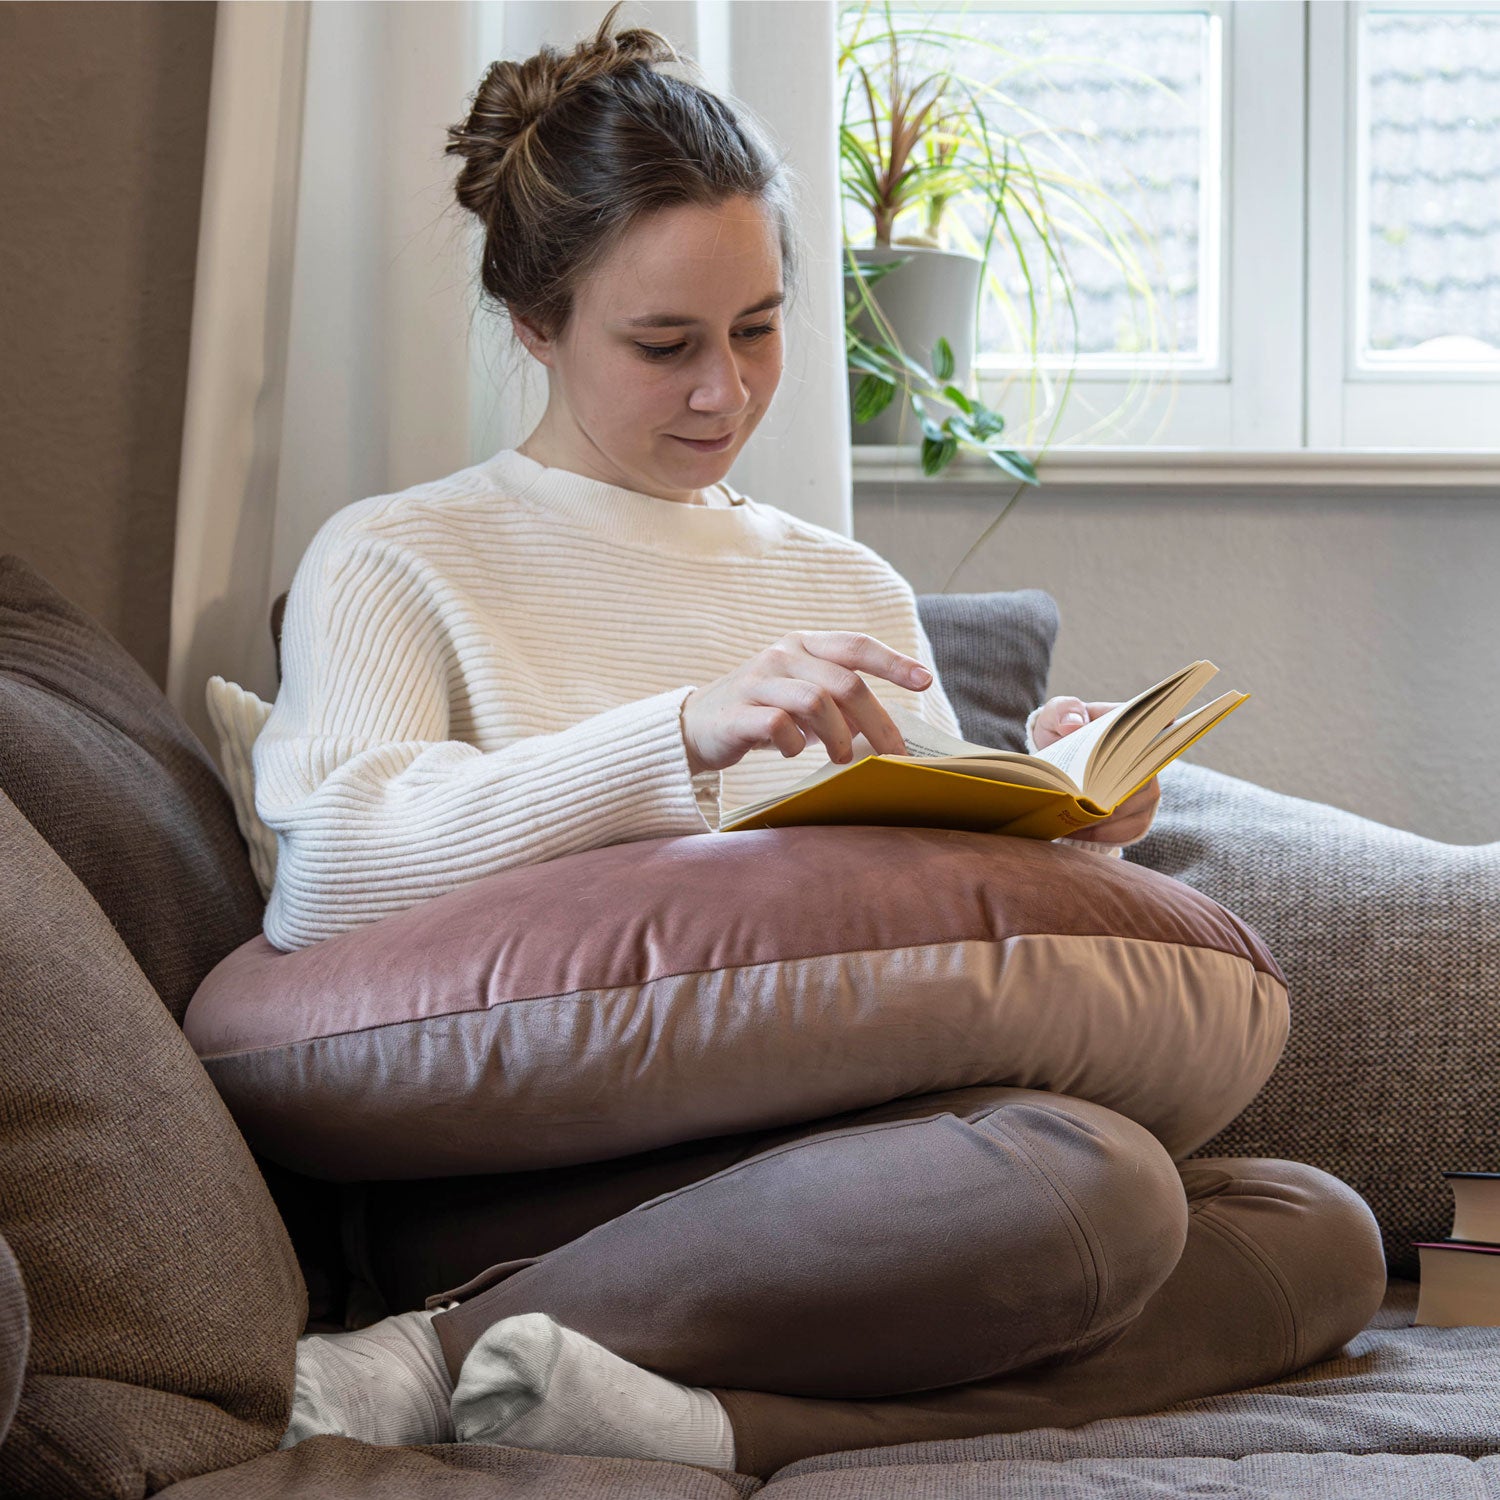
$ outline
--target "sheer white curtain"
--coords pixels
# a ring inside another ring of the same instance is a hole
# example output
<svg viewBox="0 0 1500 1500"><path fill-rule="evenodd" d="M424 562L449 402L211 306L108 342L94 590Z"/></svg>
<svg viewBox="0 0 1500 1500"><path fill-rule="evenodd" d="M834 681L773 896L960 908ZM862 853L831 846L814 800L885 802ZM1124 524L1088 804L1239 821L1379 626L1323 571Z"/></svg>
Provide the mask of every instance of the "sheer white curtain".
<svg viewBox="0 0 1500 1500"><path fill-rule="evenodd" d="M543 41L565 46L598 24L608 0L356 0L219 0L177 525L168 693L209 745L203 685L217 671L270 699L276 686L267 615L319 524L343 504L446 474L525 437L545 401L545 381L477 299L477 226L452 203L456 160L443 157L446 126L464 118L468 98L491 58L528 56ZM702 65L711 86L750 107L782 151L797 181L803 261L802 292L788 319L787 370L776 401L730 477L741 490L835 530L850 531L847 393L842 354L835 136L834 0L658 0L627 5L622 22L658 28Z"/></svg>

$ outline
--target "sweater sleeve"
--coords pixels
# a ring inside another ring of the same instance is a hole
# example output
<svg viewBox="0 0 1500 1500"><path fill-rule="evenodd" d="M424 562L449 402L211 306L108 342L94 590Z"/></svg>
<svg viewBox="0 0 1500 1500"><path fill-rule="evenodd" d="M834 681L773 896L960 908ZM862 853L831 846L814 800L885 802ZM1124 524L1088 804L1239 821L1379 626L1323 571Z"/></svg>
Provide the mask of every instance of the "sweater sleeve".
<svg viewBox="0 0 1500 1500"><path fill-rule="evenodd" d="M680 725L681 704L694 687L686 684L607 710L556 732L527 736L486 752L452 735L452 697L462 687L456 649L418 566L386 544L329 535L315 539L291 589L282 638L284 684L254 750L257 813L279 840L276 879L264 919L264 934L278 949L296 949L362 925L496 871L598 846L709 830L687 761Z"/></svg>

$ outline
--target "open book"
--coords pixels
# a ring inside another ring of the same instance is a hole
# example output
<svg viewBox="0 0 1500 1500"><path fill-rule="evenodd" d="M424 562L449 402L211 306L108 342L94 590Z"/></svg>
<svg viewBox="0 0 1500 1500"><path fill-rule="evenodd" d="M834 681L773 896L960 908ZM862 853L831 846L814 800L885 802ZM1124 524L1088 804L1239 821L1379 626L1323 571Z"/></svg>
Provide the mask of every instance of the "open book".
<svg viewBox="0 0 1500 1500"><path fill-rule="evenodd" d="M944 733L899 706L888 710L906 742L903 756L874 754L863 734L855 738L855 761L844 765L832 763L773 797L732 809L720 822L721 831L809 824L860 824L944 827L1048 839L1059 838L1102 820L1249 696L1231 691L1189 714L1177 715L1218 670L1210 661L1197 661L1034 755L982 747Z"/></svg>

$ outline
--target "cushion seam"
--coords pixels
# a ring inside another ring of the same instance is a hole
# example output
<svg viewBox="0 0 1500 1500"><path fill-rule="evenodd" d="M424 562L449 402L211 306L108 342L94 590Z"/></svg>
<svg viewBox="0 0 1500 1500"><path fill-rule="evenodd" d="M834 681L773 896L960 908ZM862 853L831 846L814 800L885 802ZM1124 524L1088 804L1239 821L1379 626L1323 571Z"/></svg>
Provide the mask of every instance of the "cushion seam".
<svg viewBox="0 0 1500 1500"><path fill-rule="evenodd" d="M681 970L633 982L506 998L478 1007L471 1006L415 1017L409 1016L307 1036L198 1055L203 1062L233 1059L410 1026L494 1014L507 1006L544 1002L580 1001L600 994L640 988L669 981L695 979L714 974L730 976L792 964L864 954L918 953L970 942L984 943L992 947L1040 938L1101 938L1122 943L1162 946L1157 939L1123 938L1108 934L1065 934L1033 933L1001 939L965 938L926 943L830 952L764 960L730 967ZM1219 956L1250 968L1253 975L1264 974L1285 988L1282 980L1258 968L1247 955L1187 943L1169 942L1165 945Z"/></svg>

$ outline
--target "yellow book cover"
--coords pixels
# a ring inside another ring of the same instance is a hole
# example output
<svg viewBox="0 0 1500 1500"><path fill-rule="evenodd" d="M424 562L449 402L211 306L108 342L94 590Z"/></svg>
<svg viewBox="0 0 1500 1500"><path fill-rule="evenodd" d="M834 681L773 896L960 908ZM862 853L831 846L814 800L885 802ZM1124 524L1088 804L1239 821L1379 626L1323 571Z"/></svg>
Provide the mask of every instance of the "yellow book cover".
<svg viewBox="0 0 1500 1500"><path fill-rule="evenodd" d="M1249 696L1233 691L1180 718L1176 714L1218 670L1211 662L1199 660L1035 755L998 750L955 739L901 708L890 710L908 748L904 756L869 754L844 767L831 763L777 796L730 811L720 822L721 831L815 824L860 824L939 827L1002 833L1048 840L1097 824Z"/></svg>

